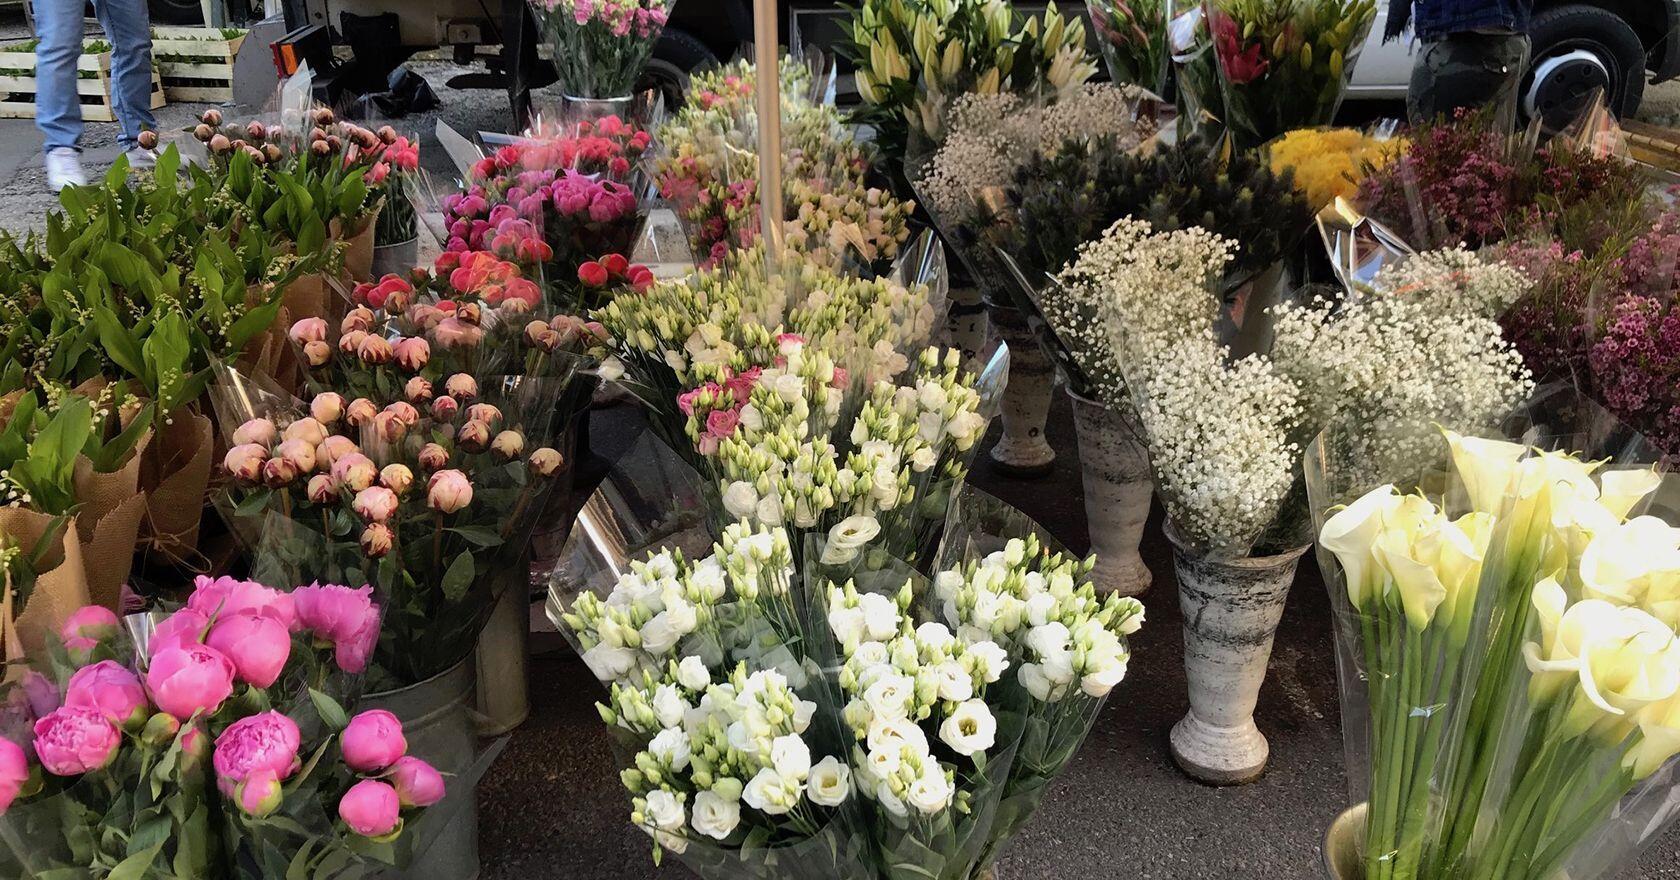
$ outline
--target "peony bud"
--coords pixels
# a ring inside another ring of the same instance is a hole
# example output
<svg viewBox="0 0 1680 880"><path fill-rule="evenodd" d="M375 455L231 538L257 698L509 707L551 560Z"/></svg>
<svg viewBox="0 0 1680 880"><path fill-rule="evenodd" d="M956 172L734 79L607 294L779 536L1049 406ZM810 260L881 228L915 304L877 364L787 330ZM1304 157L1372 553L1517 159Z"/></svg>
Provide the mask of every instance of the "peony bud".
<svg viewBox="0 0 1680 880"><path fill-rule="evenodd" d="M436 471L428 481L428 507L446 514L456 512L468 506L473 499L473 489L469 480L461 471L450 469Z"/></svg>
<svg viewBox="0 0 1680 880"><path fill-rule="evenodd" d="M449 459L449 453L444 447L436 443L427 443L419 452L417 457L419 465L428 471L435 471L448 465Z"/></svg>
<svg viewBox="0 0 1680 880"><path fill-rule="evenodd" d="M487 403L477 403L468 407L466 414L468 420L485 422L488 427L495 428L501 421L503 416L498 407Z"/></svg>
<svg viewBox="0 0 1680 880"><path fill-rule="evenodd" d="M382 523L372 523L365 528L359 538L359 544L363 553L370 558L381 558L391 550L394 543L394 535L388 526Z"/></svg>
<svg viewBox="0 0 1680 880"><path fill-rule="evenodd" d="M343 396L335 392L323 392L315 396L311 402L311 416L324 425L334 424L342 418L345 410L346 402Z"/></svg>
<svg viewBox="0 0 1680 880"><path fill-rule="evenodd" d="M148 699L143 685L133 672L115 661L105 660L77 670L68 681L63 705L88 707L98 710L112 724L122 729L134 730L140 728L150 715Z"/></svg>
<svg viewBox="0 0 1680 880"><path fill-rule="evenodd" d="M283 788L279 779L273 770L254 770L244 781L237 784L234 790L234 798L242 812L253 818L264 818L275 812L282 803Z"/></svg>
<svg viewBox="0 0 1680 880"><path fill-rule="evenodd" d="M301 472L293 462L284 458L272 458L263 463L262 470L262 481L271 488L282 488L292 483L300 476Z"/></svg>
<svg viewBox="0 0 1680 880"><path fill-rule="evenodd" d="M405 425L411 427L417 425L420 420L420 415L417 409L409 403L404 401L398 401L390 404L385 408L384 412L391 414Z"/></svg>
<svg viewBox="0 0 1680 880"><path fill-rule="evenodd" d="M380 473L380 484L400 496L405 493L412 484L414 476L410 468L400 463L393 463L383 468Z"/></svg>
<svg viewBox="0 0 1680 880"><path fill-rule="evenodd" d="M322 367L332 359L332 347L324 341L307 342L303 347L303 352L306 360L311 367Z"/></svg>
<svg viewBox="0 0 1680 880"><path fill-rule="evenodd" d="M402 368L410 372L417 372L421 370L428 364L430 355L430 346L428 341L421 337L407 337L398 341L394 348L396 361Z"/></svg>
<svg viewBox="0 0 1680 880"><path fill-rule="evenodd" d="M433 418L441 422L452 422L461 408L455 398L447 396L442 396L432 401L431 407Z"/></svg>
<svg viewBox="0 0 1680 880"><path fill-rule="evenodd" d="M307 484L307 494L310 501L317 504L325 504L335 502L337 495L336 483L330 474L323 473L312 476Z"/></svg>
<svg viewBox="0 0 1680 880"><path fill-rule="evenodd" d="M445 390L448 395L464 400L470 400L476 398L478 393L478 386L476 380L470 375L463 373L458 373L450 376L446 381Z"/></svg>
<svg viewBox="0 0 1680 880"><path fill-rule="evenodd" d="M401 805L408 808L423 808L431 806L441 801L446 792L444 779L436 769L426 762L413 756L404 756L396 761L390 769L388 779L398 794Z"/></svg>
<svg viewBox="0 0 1680 880"><path fill-rule="evenodd" d="M371 460L361 453L352 453L338 459L332 466L331 474L340 485L352 491L358 492L373 485L378 473L377 468Z"/></svg>
<svg viewBox="0 0 1680 880"><path fill-rule="evenodd" d="M350 310L341 320L340 325L341 335L353 332L370 332L375 322L375 316L371 309L361 306Z"/></svg>
<svg viewBox="0 0 1680 880"><path fill-rule="evenodd" d="M322 423L312 418L303 418L295 421L286 427L282 435L285 440L301 439L316 447L329 435Z"/></svg>
<svg viewBox="0 0 1680 880"><path fill-rule="evenodd" d="M389 711L377 709L362 712L351 719L340 736L340 745L346 766L359 773L379 773L390 767L407 752L407 744L401 721Z"/></svg>
<svg viewBox="0 0 1680 880"><path fill-rule="evenodd" d="M388 784L375 779L363 779L348 790L339 803L338 814L348 827L358 835L370 838L382 838L396 834L401 829L400 800L394 788Z"/></svg>
<svg viewBox="0 0 1680 880"><path fill-rule="evenodd" d="M491 444L493 450L505 460L512 460L519 457L523 454L525 442L523 435L516 431L509 430L498 433Z"/></svg>
<svg viewBox="0 0 1680 880"><path fill-rule="evenodd" d="M376 366L390 363L394 358L394 352L390 343L382 337L370 334L362 339L357 351L357 355L363 363Z"/></svg>
<svg viewBox="0 0 1680 880"><path fill-rule="evenodd" d="M155 653L146 671L146 686L158 708L184 721L201 713L211 715L233 692L235 670L231 661L220 652L206 645L182 644Z"/></svg>
<svg viewBox="0 0 1680 880"><path fill-rule="evenodd" d="M362 427L370 424L379 411L377 406L370 400L366 398L358 398L350 403L346 410L346 420L353 426Z"/></svg>
<svg viewBox="0 0 1680 880"><path fill-rule="evenodd" d="M398 508L399 500L392 490L382 486L370 486L359 491L352 501L352 508L364 521L381 523L387 521Z"/></svg>
<svg viewBox="0 0 1680 880"><path fill-rule="evenodd" d="M532 472L542 476L550 476L560 471L565 463L561 453L551 447L542 447L532 452L529 462Z"/></svg>
<svg viewBox="0 0 1680 880"><path fill-rule="evenodd" d="M264 418L254 418L243 423L235 430L232 436L232 444L236 446L250 444L271 445L278 436L278 430L272 421Z"/></svg>
<svg viewBox="0 0 1680 880"><path fill-rule="evenodd" d="M366 331L358 330L351 330L342 334L338 341L338 350L346 355L355 356L361 344L369 335Z"/></svg>
<svg viewBox="0 0 1680 880"><path fill-rule="evenodd" d="M300 474L312 471L316 465L316 446L303 439L292 439L283 441L275 451L275 456L286 460L292 464Z"/></svg>
<svg viewBox="0 0 1680 880"><path fill-rule="evenodd" d="M372 424L372 432L377 439L386 443L395 443L403 439L408 430L408 425L397 415L388 411L383 411L376 415Z"/></svg>
<svg viewBox="0 0 1680 880"><path fill-rule="evenodd" d="M426 403L432 399L433 391L431 382L420 376L413 376L404 385L404 396L410 402L416 404Z"/></svg>
<svg viewBox="0 0 1680 880"><path fill-rule="evenodd" d="M232 661L238 679L258 688L268 688L275 684L289 659L292 642L287 626L276 617L247 611L219 617L211 628L206 643Z"/></svg>
<svg viewBox="0 0 1680 880"><path fill-rule="evenodd" d="M359 452L359 448L355 442L348 437L341 435L333 435L324 439L316 449L317 465L322 468L330 468L337 460L345 455Z"/></svg>
<svg viewBox="0 0 1680 880"><path fill-rule="evenodd" d="M248 443L230 448L224 459L224 467L234 480L247 484L256 482L261 478L263 466L269 457L266 447L252 443Z"/></svg>
<svg viewBox="0 0 1680 880"><path fill-rule="evenodd" d="M173 716L167 713L159 712L149 718L142 729L140 736L143 743L153 748L164 748L173 742L181 727L181 722Z"/></svg>
<svg viewBox="0 0 1680 880"><path fill-rule="evenodd" d="M486 450L491 440L490 426L483 421L471 420L462 425L456 437L456 441L460 448L469 453L480 453Z"/></svg>
<svg viewBox="0 0 1680 880"><path fill-rule="evenodd" d="M219 109L211 108L203 112L200 118L201 122L210 126L220 126L224 120L222 114Z"/></svg>
<svg viewBox="0 0 1680 880"><path fill-rule="evenodd" d="M318 317L307 317L294 322L288 333L290 339L295 343L301 345L308 342L325 341L328 325L324 318Z"/></svg>

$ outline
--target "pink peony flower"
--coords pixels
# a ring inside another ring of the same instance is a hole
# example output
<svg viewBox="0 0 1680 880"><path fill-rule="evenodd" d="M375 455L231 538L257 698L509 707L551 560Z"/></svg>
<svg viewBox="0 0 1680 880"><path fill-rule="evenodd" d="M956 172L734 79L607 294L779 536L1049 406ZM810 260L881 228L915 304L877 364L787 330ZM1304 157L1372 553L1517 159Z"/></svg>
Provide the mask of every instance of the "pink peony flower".
<svg viewBox="0 0 1680 880"><path fill-rule="evenodd" d="M360 452L346 455L336 460L332 467L331 474L340 485L352 491L358 492L371 486L377 478L378 470L374 463Z"/></svg>
<svg viewBox="0 0 1680 880"><path fill-rule="evenodd" d="M279 808L283 799L283 788L280 780L272 771L262 770L251 773L246 779L235 786L232 795L242 812L254 818L263 818L269 816Z"/></svg>
<svg viewBox="0 0 1680 880"><path fill-rule="evenodd" d="M279 780L288 779L300 769L301 763L298 753L301 743L301 734L296 722L282 713L272 710L243 718L229 726L215 741L213 763L219 786L224 793L231 793L233 786L258 772L272 773Z"/></svg>
<svg viewBox="0 0 1680 880"><path fill-rule="evenodd" d="M310 416L296 420L285 428L282 436L286 440L301 439L312 445L319 445L329 435L323 424Z"/></svg>
<svg viewBox="0 0 1680 880"><path fill-rule="evenodd" d="M390 767L408 751L401 721L389 711L377 709L363 712L352 718L340 736L340 745L346 765L359 773L379 773Z"/></svg>
<svg viewBox="0 0 1680 880"><path fill-rule="evenodd" d="M325 341L328 328L325 318L317 317L306 317L293 323L288 333L290 340L300 345L310 342Z"/></svg>
<svg viewBox="0 0 1680 880"><path fill-rule="evenodd" d="M0 815L4 815L21 791L29 775L28 759L23 749L16 743L8 739L0 738Z"/></svg>
<svg viewBox="0 0 1680 880"><path fill-rule="evenodd" d="M187 608L183 608L158 623L152 633L148 643L149 656L154 657L167 649L196 644L203 644L210 625L210 615Z"/></svg>
<svg viewBox="0 0 1680 880"><path fill-rule="evenodd" d="M292 465L300 474L312 471L315 467L317 458L316 451L316 446L302 439L286 440L275 449L275 457L283 459Z"/></svg>
<svg viewBox="0 0 1680 880"><path fill-rule="evenodd" d="M62 706L36 722L33 729L35 754L46 772L59 776L73 776L104 768L114 758L122 740L121 734L98 709L85 706Z"/></svg>
<svg viewBox="0 0 1680 880"><path fill-rule="evenodd" d="M346 420L353 426L360 427L369 424L377 414L378 408L372 401L366 398L358 398L350 403L346 410Z"/></svg>
<svg viewBox="0 0 1680 880"><path fill-rule="evenodd" d="M222 653L206 645L188 645L169 648L154 654L146 676L147 687L159 709L184 721L200 714L211 714L232 694L235 674L233 663Z"/></svg>
<svg viewBox="0 0 1680 880"><path fill-rule="evenodd" d="M389 770L388 779L398 795L402 806L408 808L422 808L431 806L442 800L446 792L445 782L441 774L427 762L412 756L404 756L396 761Z"/></svg>
<svg viewBox="0 0 1680 880"><path fill-rule="evenodd" d="M209 617L247 612L257 613L272 617L289 629L294 626L295 618L293 599L289 593L269 588L257 582L237 580L226 576L213 579L203 575L196 577L194 593L188 599L187 608Z"/></svg>
<svg viewBox="0 0 1680 880"><path fill-rule="evenodd" d="M254 483L261 479L264 466L268 458L268 451L264 446L253 443L247 443L230 448L224 458L223 465L228 474L236 481L243 483Z"/></svg>
<svg viewBox="0 0 1680 880"><path fill-rule="evenodd" d="M400 496L405 493L412 484L414 477L412 470L405 465L398 463L393 463L383 468L380 473L380 484Z"/></svg>
<svg viewBox="0 0 1680 880"><path fill-rule="evenodd" d="M134 729L144 724L150 713L144 686L132 671L112 660L105 660L78 670L69 680L64 701L65 705L97 709L111 724L120 728Z"/></svg>
<svg viewBox="0 0 1680 880"><path fill-rule="evenodd" d="M326 438L316 449L317 465L324 468L330 469L338 460L346 455L359 452L359 448L353 440L343 435L334 435Z"/></svg>
<svg viewBox="0 0 1680 880"><path fill-rule="evenodd" d="M417 404L425 403L431 400L433 395L433 387L430 381L420 376L415 376L406 381L404 388L404 396L409 402Z"/></svg>
<svg viewBox="0 0 1680 880"><path fill-rule="evenodd" d="M352 507L356 514L367 522L382 523L388 520L399 506L399 499L391 489L380 486L371 486L360 491L352 501Z"/></svg>
<svg viewBox="0 0 1680 880"><path fill-rule="evenodd" d="M389 784L374 779L364 779L350 788L339 802L338 814L350 829L364 837L376 838L390 835L400 827L400 799L395 789Z"/></svg>
<svg viewBox="0 0 1680 880"><path fill-rule="evenodd" d="M274 617L252 611L242 611L230 615L225 613L219 616L209 633L207 644L223 654L231 661L240 680L259 688L270 688L279 678L290 656L292 640L286 624Z"/></svg>
<svg viewBox="0 0 1680 880"><path fill-rule="evenodd" d="M375 522L369 524L362 532L358 539L358 544L362 551L367 557L375 559L384 557L393 548L395 541L395 536L389 526L383 523Z"/></svg>
<svg viewBox="0 0 1680 880"><path fill-rule="evenodd" d="M311 477L307 485L307 496L311 502L318 504L326 504L334 502L337 497L337 486L330 474L317 474Z"/></svg>
<svg viewBox="0 0 1680 880"><path fill-rule="evenodd" d="M323 392L315 396L311 402L311 417L324 425L329 425L337 422L344 414L346 402L343 396L335 392Z"/></svg>
<svg viewBox="0 0 1680 880"><path fill-rule="evenodd" d="M258 444L264 446L272 445L278 436L278 430L272 421L262 418L254 418L246 421L236 428L231 438L232 445Z"/></svg>
<svg viewBox="0 0 1680 880"><path fill-rule="evenodd" d="M435 471L446 466L449 461L449 453L444 447L436 443L428 443L417 453L417 461L424 470Z"/></svg>
<svg viewBox="0 0 1680 880"><path fill-rule="evenodd" d="M424 337L407 337L398 341L394 348L396 361L402 368L410 372L418 372L426 366L430 357L430 344Z"/></svg>
<svg viewBox="0 0 1680 880"><path fill-rule="evenodd" d="M372 600L372 588L366 586L356 589L338 585L322 585L317 583L294 591L300 624L317 638L334 644L338 665L346 672L356 674L365 670L367 660L378 638L380 625L379 610Z"/></svg>
<svg viewBox="0 0 1680 880"><path fill-rule="evenodd" d="M448 317L439 322L433 330L438 344L445 349L454 349L475 347L483 340L484 330L478 326L454 317Z"/></svg>
<svg viewBox="0 0 1680 880"><path fill-rule="evenodd" d="M462 400L470 400L476 398L478 394L478 386L476 380L471 375L464 373L457 373L449 376L445 383L445 391L450 396Z"/></svg>

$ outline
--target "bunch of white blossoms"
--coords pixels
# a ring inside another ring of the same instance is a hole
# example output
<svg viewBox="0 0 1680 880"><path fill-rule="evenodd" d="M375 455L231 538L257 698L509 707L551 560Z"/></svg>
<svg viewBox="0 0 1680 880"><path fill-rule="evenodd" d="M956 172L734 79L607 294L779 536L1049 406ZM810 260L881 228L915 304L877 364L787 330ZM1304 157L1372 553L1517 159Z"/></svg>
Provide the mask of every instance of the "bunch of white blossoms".
<svg viewBox="0 0 1680 880"><path fill-rule="evenodd" d="M796 180L789 182L789 201L794 207L786 224L785 241L788 247L808 254L813 260L838 267L845 267L849 260L860 260L866 264L896 258L911 232L909 221L916 207L914 201L900 201L887 192L850 178L836 182Z"/></svg>
<svg viewBox="0 0 1680 880"><path fill-rule="evenodd" d="M729 648L738 655L751 650L723 639L739 633L717 633L718 606L728 601L763 605L784 600L792 577L791 557L785 532L736 524L725 529L711 556L690 564L679 551L661 550L645 561L630 562L630 570L617 579L605 600L590 592L583 593L562 617L582 647L581 657L600 681L607 683L630 681L650 669L659 669L690 637L700 633L693 650L703 651L714 664L722 661L721 651Z"/></svg>
<svg viewBox="0 0 1680 880"><path fill-rule="evenodd" d="M850 769L833 755L815 761L805 737L817 705L800 697L779 672L738 666L726 678L716 681L699 657L668 663L664 680L649 679L643 689L615 688L613 707L600 707L604 719L651 739L620 778L633 797L632 822L648 831L663 846L680 852L696 834L719 841L728 840L743 823L753 827L773 827L789 815L808 828L817 809L841 806L851 793Z"/></svg>
<svg viewBox="0 0 1680 880"><path fill-rule="evenodd" d="M1460 245L1456 248L1432 250L1417 254L1397 265L1383 269L1374 280L1371 293L1413 301L1437 314L1466 314L1495 320L1532 288L1533 282L1520 270L1504 262L1486 259Z"/></svg>
<svg viewBox="0 0 1680 880"><path fill-rule="evenodd" d="M1302 422L1298 388L1261 356L1249 356L1230 363L1228 351L1207 332L1163 348L1139 373L1147 378L1134 393L1159 491L1178 536L1195 552L1227 557L1247 557L1255 541L1273 521L1293 483L1300 449L1290 439Z"/></svg>
<svg viewBox="0 0 1680 880"><path fill-rule="evenodd" d="M1124 677L1130 655L1123 638L1138 631L1144 622L1144 608L1136 598L1113 596L1100 599L1086 577L1091 563L1047 551L1035 536L1007 540L1005 547L959 569L941 571L934 578L934 595L960 642L1000 644L1018 658L1017 680L1038 702L1059 702L1076 687L1092 698L1102 699Z"/></svg>
<svg viewBox="0 0 1680 880"><path fill-rule="evenodd" d="M938 621L915 626L905 612L913 596L908 583L895 598L859 592L851 582L829 589L827 619L845 658L838 682L847 701L841 715L855 739L853 762L856 790L880 804L893 817L941 814L961 797L956 768L945 764L931 752L930 731L948 750L973 761L996 745L997 721L985 699L986 686L996 683L1010 664L1006 652L994 642L963 643Z"/></svg>

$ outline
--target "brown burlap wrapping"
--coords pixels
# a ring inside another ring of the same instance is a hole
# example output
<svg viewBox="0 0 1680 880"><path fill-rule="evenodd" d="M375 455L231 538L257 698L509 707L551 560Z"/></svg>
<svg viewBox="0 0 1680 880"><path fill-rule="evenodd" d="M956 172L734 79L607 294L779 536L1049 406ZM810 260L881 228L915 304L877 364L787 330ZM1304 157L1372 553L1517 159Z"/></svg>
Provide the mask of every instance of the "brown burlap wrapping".
<svg viewBox="0 0 1680 880"><path fill-rule="evenodd" d="M375 226L375 221L371 218L362 230L345 239L346 249L344 256L344 270L351 283L371 280Z"/></svg>
<svg viewBox="0 0 1680 880"><path fill-rule="evenodd" d="M90 459L78 457L74 478L76 500L80 506L76 515L77 534L82 538L81 553L91 602L119 612L121 586L127 581L134 560L141 524L147 509L145 496L139 489L141 461L150 440L149 435L141 440L126 465L111 473L95 473Z"/></svg>
<svg viewBox="0 0 1680 880"><path fill-rule="evenodd" d="M196 558L196 544L210 479L214 445L211 420L197 413L182 409L157 431L141 457L140 486L146 496L146 513L142 537L151 549L178 563L189 563Z"/></svg>
<svg viewBox="0 0 1680 880"><path fill-rule="evenodd" d="M0 644L15 646L6 650L8 660L20 659L12 654L19 645L26 656L38 651L44 646L49 635L57 632L65 620L75 611L90 603L77 528L73 521L66 525L58 546L44 558L30 597L19 612L15 587L7 579L5 596L0 601L0 626L5 632ZM32 552L51 527L55 517L18 508L0 508L0 533L26 552Z"/></svg>

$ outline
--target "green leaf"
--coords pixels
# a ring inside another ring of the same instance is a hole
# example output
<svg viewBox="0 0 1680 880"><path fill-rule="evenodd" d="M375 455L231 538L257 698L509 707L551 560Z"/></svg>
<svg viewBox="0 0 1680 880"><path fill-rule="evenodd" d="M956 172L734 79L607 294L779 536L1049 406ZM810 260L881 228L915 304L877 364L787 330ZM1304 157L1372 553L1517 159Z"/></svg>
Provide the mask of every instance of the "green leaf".
<svg viewBox="0 0 1680 880"><path fill-rule="evenodd" d="M107 876L106 880L140 880L144 877L164 845L163 840L144 850L129 856L117 865Z"/></svg>
<svg viewBox="0 0 1680 880"><path fill-rule="evenodd" d="M140 344L130 330L122 325L114 312L110 308L94 307L92 311L93 322L98 332L100 341L107 355L114 362L131 376L146 379L145 363Z"/></svg>
<svg viewBox="0 0 1680 880"><path fill-rule="evenodd" d="M473 558L471 552L461 552L452 562L442 577L440 588L448 602L455 603L461 602L466 596L472 584L475 572Z"/></svg>
<svg viewBox="0 0 1680 880"><path fill-rule="evenodd" d="M243 349L250 340L273 325L282 306L281 300L277 299L272 302L253 308L230 326L226 334L230 354Z"/></svg>
<svg viewBox="0 0 1680 880"><path fill-rule="evenodd" d="M309 688L309 695L312 702L324 723L334 731L342 731L348 724L349 720L345 709L331 696L313 688Z"/></svg>
<svg viewBox="0 0 1680 880"><path fill-rule="evenodd" d="M501 534L497 529L486 526L457 526L446 530L459 535L476 547L481 548L496 546L502 542Z"/></svg>

